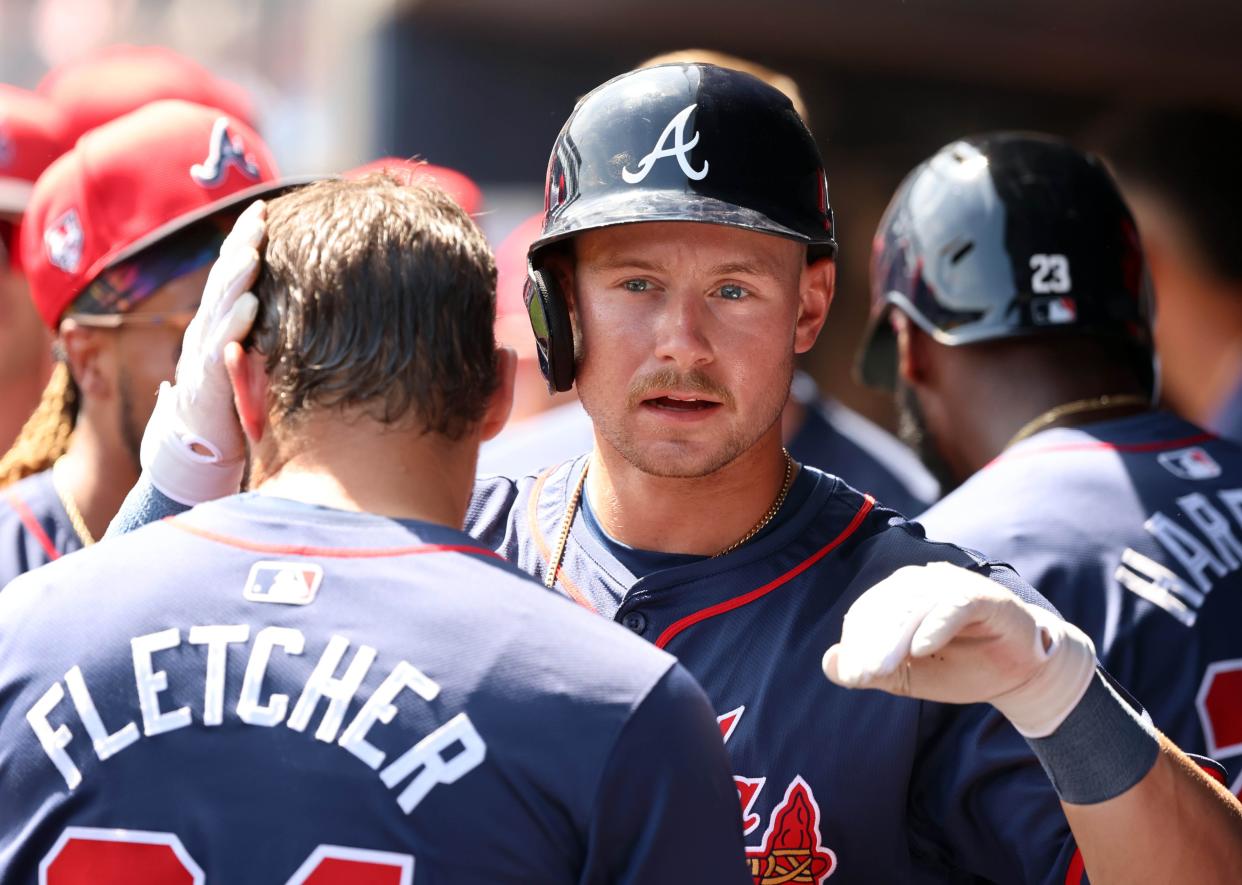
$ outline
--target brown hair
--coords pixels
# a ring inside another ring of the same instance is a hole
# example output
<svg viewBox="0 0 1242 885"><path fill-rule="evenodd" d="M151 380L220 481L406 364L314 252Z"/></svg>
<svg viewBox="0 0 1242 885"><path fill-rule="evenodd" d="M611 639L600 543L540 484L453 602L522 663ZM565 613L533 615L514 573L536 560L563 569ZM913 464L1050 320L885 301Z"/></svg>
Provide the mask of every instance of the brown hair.
<svg viewBox="0 0 1242 885"><path fill-rule="evenodd" d="M384 424L412 424L455 440L481 419L499 382L493 333L496 269L483 235L460 207L436 185L421 182L405 185L382 172L356 181L324 180L272 201L267 208L268 238L255 291L261 305L249 342L266 357L271 411L285 427L309 409L356 410Z"/></svg>
<svg viewBox="0 0 1242 885"><path fill-rule="evenodd" d="M806 122L808 117L807 109L796 82L789 76L747 59L714 50L702 49L684 49L661 54L648 59L639 64L637 68L646 68L669 63L703 63L736 70L753 76L785 94L790 100L796 112Z"/></svg>
<svg viewBox="0 0 1242 885"><path fill-rule="evenodd" d="M75 427L79 408L79 393L66 363L58 358L54 366L51 377L43 392L39 405L24 424L16 440L0 460L0 488L51 468L55 461L67 451L69 439Z"/></svg>

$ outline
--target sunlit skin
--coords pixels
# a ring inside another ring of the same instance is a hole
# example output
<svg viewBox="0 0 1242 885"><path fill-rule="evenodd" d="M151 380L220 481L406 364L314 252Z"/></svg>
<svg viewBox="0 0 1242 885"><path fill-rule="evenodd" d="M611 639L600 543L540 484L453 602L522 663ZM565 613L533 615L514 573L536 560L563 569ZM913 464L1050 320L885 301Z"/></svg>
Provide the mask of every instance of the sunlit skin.
<svg viewBox="0 0 1242 885"><path fill-rule="evenodd" d="M150 417L160 382L173 379L184 331L198 305L210 267L206 266L169 282L128 312L127 316L161 315L169 321L155 325L130 324L114 329L89 328L68 317L61 322L60 338L83 399L78 420L66 455L58 468L58 478L73 497L94 537L101 537L139 473L138 450L142 429Z"/></svg>
<svg viewBox="0 0 1242 885"><path fill-rule="evenodd" d="M549 265L569 295L580 350L576 387L595 428L596 444L588 476L588 495L606 531L623 543L644 549L705 555L717 553L745 534L772 505L785 475L779 418L787 399L795 354L809 350L822 328L833 293L835 265L827 259L807 264L805 247L789 239L724 226L685 222L626 225L585 232L574 239L574 254L553 257Z"/></svg>

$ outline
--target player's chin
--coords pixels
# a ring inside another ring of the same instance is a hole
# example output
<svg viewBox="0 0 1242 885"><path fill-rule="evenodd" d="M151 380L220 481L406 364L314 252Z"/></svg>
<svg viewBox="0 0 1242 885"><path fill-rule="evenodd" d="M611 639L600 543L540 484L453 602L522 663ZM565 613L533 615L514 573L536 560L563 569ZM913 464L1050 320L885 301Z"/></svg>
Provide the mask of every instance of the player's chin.
<svg viewBox="0 0 1242 885"><path fill-rule="evenodd" d="M631 448L626 459L648 475L668 478L698 478L712 474L730 462L735 456L732 446L722 444L722 438L718 433L704 440L683 436L645 439Z"/></svg>

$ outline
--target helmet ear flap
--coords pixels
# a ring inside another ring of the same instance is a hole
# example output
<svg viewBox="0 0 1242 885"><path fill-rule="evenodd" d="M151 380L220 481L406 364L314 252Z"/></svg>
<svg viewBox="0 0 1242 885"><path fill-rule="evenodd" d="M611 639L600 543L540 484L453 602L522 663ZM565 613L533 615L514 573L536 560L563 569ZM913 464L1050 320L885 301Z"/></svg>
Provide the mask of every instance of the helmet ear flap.
<svg viewBox="0 0 1242 885"><path fill-rule="evenodd" d="M528 277L524 291L524 299L535 338L542 372L548 383L549 394L568 390L573 386L575 367L573 333L567 302L553 274L544 269L536 269L528 263Z"/></svg>

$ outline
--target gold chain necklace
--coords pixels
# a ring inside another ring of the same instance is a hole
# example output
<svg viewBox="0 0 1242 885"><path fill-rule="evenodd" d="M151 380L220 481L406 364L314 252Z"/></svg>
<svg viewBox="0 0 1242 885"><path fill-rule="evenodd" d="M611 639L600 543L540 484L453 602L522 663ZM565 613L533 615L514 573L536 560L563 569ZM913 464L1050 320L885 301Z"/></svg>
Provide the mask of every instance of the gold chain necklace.
<svg viewBox="0 0 1242 885"><path fill-rule="evenodd" d="M72 495L64 486L62 481L59 477L58 470L63 456L52 465L52 485L76 533L84 546L91 546L96 542L85 521Z"/></svg>
<svg viewBox="0 0 1242 885"><path fill-rule="evenodd" d="M1042 413L1024 425L1003 447L1007 449L1066 416L1129 406L1150 406L1150 398L1139 395L1125 395L1111 394L1074 401L1056 406Z"/></svg>
<svg viewBox="0 0 1242 885"><path fill-rule="evenodd" d="M572 524L581 500L589 466L589 461L584 467L573 492L563 517L558 537L544 582L547 589L553 589L563 558L565 549ZM715 554L710 558L718 558L735 550L750 540L766 527L780 510L790 490L795 473L796 463L786 449L782 447L782 453L785 460L785 471L781 490L772 505L758 522L740 538Z"/></svg>

